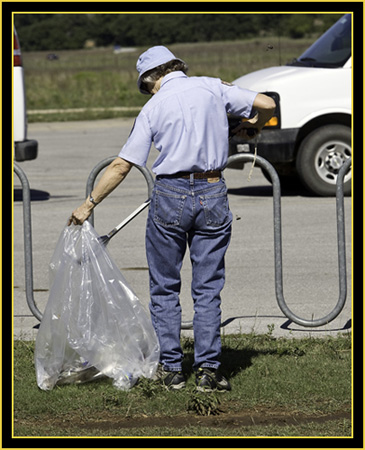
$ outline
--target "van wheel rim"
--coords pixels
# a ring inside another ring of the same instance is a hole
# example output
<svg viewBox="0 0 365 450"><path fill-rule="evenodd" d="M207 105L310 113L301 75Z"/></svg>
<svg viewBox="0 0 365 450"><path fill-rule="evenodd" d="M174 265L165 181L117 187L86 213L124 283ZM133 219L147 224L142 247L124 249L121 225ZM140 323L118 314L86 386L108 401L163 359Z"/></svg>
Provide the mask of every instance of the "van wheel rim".
<svg viewBox="0 0 365 450"><path fill-rule="evenodd" d="M338 173L343 164L351 157L351 146L341 141L330 141L324 144L318 151L315 158L315 169L320 178L327 183L335 185L337 180ZM344 182L348 181L351 177L351 173L350 169L344 178Z"/></svg>

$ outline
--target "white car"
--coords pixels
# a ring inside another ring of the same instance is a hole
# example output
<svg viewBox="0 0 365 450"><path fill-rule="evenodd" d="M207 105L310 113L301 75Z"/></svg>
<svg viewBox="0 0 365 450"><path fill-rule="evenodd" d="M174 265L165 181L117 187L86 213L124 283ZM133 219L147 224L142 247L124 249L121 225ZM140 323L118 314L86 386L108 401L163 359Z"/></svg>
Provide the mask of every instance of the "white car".
<svg viewBox="0 0 365 450"><path fill-rule="evenodd" d="M337 174L344 162L351 157L351 68L351 13L341 18L298 58L289 65L264 69L243 76L232 82L238 86L267 94L274 98L277 106L274 117L263 130L258 139L258 154L268 160L276 169L283 185L298 176L306 188L314 194L322 196L335 195ZM242 143L233 138L230 150L231 154L241 151L253 152L254 143L250 142ZM347 196L351 191L351 170L345 175L344 191Z"/></svg>
<svg viewBox="0 0 365 450"><path fill-rule="evenodd" d="M38 142L35 140L27 140L27 125L26 102L25 94L24 73L22 62L21 52L18 37L14 28L14 41L13 46L14 52L13 75L13 130L14 152L14 157L15 161L22 161L35 159L37 157L38 149Z"/></svg>

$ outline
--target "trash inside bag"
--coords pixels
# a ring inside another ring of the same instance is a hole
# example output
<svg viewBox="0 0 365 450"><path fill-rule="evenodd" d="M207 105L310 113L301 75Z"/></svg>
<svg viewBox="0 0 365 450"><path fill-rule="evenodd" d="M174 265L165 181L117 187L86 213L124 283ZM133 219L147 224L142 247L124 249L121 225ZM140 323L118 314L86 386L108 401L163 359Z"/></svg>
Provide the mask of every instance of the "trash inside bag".
<svg viewBox="0 0 365 450"><path fill-rule="evenodd" d="M159 357L159 344L148 313L112 260L107 250L98 240L99 236L87 220L82 226L66 226L61 234L50 264L50 294L36 339L35 362L37 385L44 390L50 390L57 384L80 383L104 377L112 378L114 387L124 390L131 388L140 377L152 378L157 368Z"/></svg>

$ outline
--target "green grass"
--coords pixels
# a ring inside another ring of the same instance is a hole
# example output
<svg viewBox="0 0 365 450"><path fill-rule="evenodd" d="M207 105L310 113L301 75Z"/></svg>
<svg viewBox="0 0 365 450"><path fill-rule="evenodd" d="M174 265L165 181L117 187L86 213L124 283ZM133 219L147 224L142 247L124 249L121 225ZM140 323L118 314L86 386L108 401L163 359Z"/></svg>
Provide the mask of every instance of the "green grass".
<svg viewBox="0 0 365 450"><path fill-rule="evenodd" d="M52 391L42 391L36 386L34 363L34 342L16 341L14 348L14 436L303 436L351 436L351 336L347 334L336 337L296 339L273 338L269 332L265 335L235 335L223 336L222 368L232 385L232 392L207 394L196 393L193 373L191 367L193 360L193 340L183 338L184 358L184 370L188 376L187 388L179 392L167 392L155 382L144 379L129 391L118 391L108 379L77 385L56 386Z"/></svg>
<svg viewBox="0 0 365 450"><path fill-rule="evenodd" d="M47 52L23 52L23 61L25 72L27 103L28 110L109 107L121 106L126 107L141 107L150 97L141 95L136 86L137 73L135 66L138 56L146 48L138 48L131 52L114 54L112 48L98 48L73 51L58 51L59 60L50 61L46 59ZM285 64L298 56L311 44L312 40L305 39L295 40L282 38L279 46L278 37L271 38L267 37L242 41L170 45L172 51L187 62L189 66L189 75L194 76L203 75L222 78L227 81L231 81L247 73L275 65ZM60 115L28 115L28 122L40 121L90 119L97 118L124 117L126 113L106 112L100 113L68 113L60 120ZM128 115L135 116L137 111L133 110Z"/></svg>

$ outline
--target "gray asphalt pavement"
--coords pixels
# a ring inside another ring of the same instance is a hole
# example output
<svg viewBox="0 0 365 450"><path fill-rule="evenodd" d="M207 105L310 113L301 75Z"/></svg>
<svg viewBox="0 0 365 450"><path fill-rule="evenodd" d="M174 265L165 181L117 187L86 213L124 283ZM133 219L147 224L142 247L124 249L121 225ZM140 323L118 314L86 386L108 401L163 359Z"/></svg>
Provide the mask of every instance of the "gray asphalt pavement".
<svg viewBox="0 0 365 450"><path fill-rule="evenodd" d="M345 198L347 276L347 299L343 311L333 322L319 328L305 328L289 321L279 309L275 295L273 229L273 209L272 188L259 169L255 167L250 183L247 179L250 168L247 164L244 170L226 169L225 174L230 192L229 199L234 218L232 240L226 259L226 285L222 295L222 333L267 333L270 329L274 336L295 337L333 335L351 330L351 198ZM85 196L87 178L95 165L106 157L116 155L128 136L133 125L133 119L114 119L101 121L29 124L28 137L39 141L39 157L33 161L18 163L29 179L32 197L31 207L32 219L34 299L40 311L44 311L48 297L49 284L48 267L58 239L73 209L81 204ZM282 207L284 298L291 310L298 316L309 320L327 315L336 305L339 293L335 199L311 197L302 192L283 192ZM108 247L111 255L142 302L148 305L148 273L144 244L144 233L147 209L112 239ZM34 339L39 322L31 313L26 303L23 236L22 202L14 201L14 262L13 331L17 338ZM95 209L95 227L100 235L106 234L147 198L147 185L139 171L134 168L123 184ZM181 297L184 321L192 320L193 310L190 292L191 269L187 251L182 272L183 283ZM17 199L20 192L20 183L14 173L14 188ZM152 149L149 164L150 169L155 153ZM191 336L193 331L182 331Z"/></svg>

